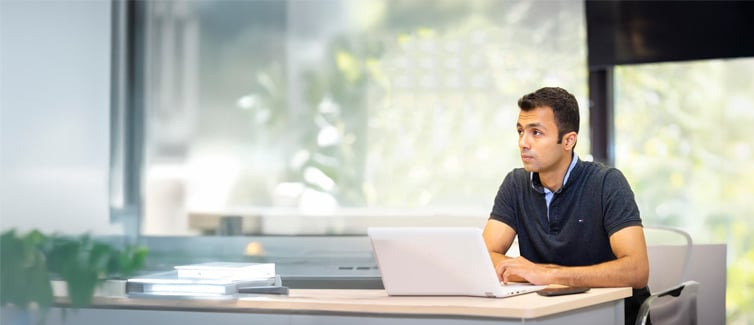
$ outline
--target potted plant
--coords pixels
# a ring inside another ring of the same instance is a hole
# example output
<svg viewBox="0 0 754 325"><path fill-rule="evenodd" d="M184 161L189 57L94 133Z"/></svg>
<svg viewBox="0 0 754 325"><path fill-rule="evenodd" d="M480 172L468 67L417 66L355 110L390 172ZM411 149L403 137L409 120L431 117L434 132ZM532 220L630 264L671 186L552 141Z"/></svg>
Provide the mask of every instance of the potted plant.
<svg viewBox="0 0 754 325"><path fill-rule="evenodd" d="M37 316L40 323L44 323L47 312L55 303L51 280L60 280L66 283L70 306L74 308L84 307L91 303L95 289L106 279L131 275L143 267L147 251L145 247L127 246L121 250L109 244L92 239L88 234L79 236L46 235L36 230L20 235L14 228L0 234L0 304L4 309L10 305L19 310L26 311L30 309L39 311Z"/></svg>

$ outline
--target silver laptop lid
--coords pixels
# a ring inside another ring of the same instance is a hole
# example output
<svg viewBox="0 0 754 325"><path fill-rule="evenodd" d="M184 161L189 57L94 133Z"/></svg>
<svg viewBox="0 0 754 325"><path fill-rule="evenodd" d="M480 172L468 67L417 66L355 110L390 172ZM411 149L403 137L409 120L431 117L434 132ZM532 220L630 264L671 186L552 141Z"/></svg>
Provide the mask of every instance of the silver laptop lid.
<svg viewBox="0 0 754 325"><path fill-rule="evenodd" d="M455 295L501 297L537 290L543 287L527 285L502 286L498 280L484 242L480 229L469 227L368 227L368 234L371 240L384 286L389 295Z"/></svg>

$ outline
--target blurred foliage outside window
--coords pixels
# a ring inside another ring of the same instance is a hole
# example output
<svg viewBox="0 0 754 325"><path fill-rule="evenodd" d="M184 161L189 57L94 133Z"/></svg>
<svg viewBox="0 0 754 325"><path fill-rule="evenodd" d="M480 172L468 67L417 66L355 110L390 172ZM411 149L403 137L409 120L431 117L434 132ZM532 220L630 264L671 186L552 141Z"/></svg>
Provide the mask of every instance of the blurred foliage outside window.
<svg viewBox="0 0 754 325"><path fill-rule="evenodd" d="M680 227L689 231L696 242L723 242L727 244L728 254L726 304L728 323L747 324L754 322L754 277L751 270L754 265L754 220L750 214L754 209L754 190L751 186L754 181L754 88L754 58L622 66L615 69L615 146L616 166L625 173L635 192L645 223Z"/></svg>
<svg viewBox="0 0 754 325"><path fill-rule="evenodd" d="M578 150L582 158L589 158L588 106L586 102L586 57L583 3L579 1L427 1L322 1L171 1L150 3L148 26L148 56L145 214L142 228L145 234L191 234L185 216L193 211L241 207L289 208L300 213L326 215L343 208L444 212L476 218L480 227L488 216L497 188L508 171L519 166L515 127L518 110L515 102L524 94L544 86L562 86L576 95L581 105L583 125Z"/></svg>

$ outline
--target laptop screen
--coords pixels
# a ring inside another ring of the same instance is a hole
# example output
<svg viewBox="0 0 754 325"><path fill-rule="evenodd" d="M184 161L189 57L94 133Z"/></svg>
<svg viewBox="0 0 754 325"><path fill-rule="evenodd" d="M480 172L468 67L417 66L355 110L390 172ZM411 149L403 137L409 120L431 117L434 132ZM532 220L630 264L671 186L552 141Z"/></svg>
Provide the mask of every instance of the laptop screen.
<svg viewBox="0 0 754 325"><path fill-rule="evenodd" d="M481 229L468 227L376 227L367 229L382 277L383 284L388 294L393 295L456 295L500 297L538 290L545 286L519 285L502 286L496 275L482 236Z"/></svg>

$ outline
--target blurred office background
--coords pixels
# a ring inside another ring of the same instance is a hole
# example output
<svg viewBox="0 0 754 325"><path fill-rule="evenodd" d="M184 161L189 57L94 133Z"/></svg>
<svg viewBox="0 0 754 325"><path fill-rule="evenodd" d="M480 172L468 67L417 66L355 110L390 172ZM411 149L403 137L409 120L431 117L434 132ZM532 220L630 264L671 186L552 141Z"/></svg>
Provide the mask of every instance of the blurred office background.
<svg viewBox="0 0 754 325"><path fill-rule="evenodd" d="M577 152L582 159L602 161L620 168L631 182L646 224L677 226L690 232L697 243L727 243L727 322L754 322L754 220L748 214L753 210L754 156L754 41L752 23L735 25L737 15L728 11L728 34L707 36L715 24L695 15L698 24L676 26L697 33L698 47L686 48L669 42L658 48L650 35L665 34L665 40L683 38L643 17L643 11L624 2L542 1L255 0L243 1L1 1L0 10L0 227L82 233L150 244L153 267L194 259L249 258L289 261L298 274L307 275L306 259L350 257L366 265L371 257L363 238L367 225L484 226L496 191L506 173L519 166L515 127L518 97L543 86L560 86L572 92L581 104L582 122ZM665 3L666 14L682 14L685 5L716 15L717 6L702 2ZM729 1L724 9L751 13L751 4ZM705 39L728 39L728 43L708 45ZM307 250L321 244L324 251Z"/></svg>

